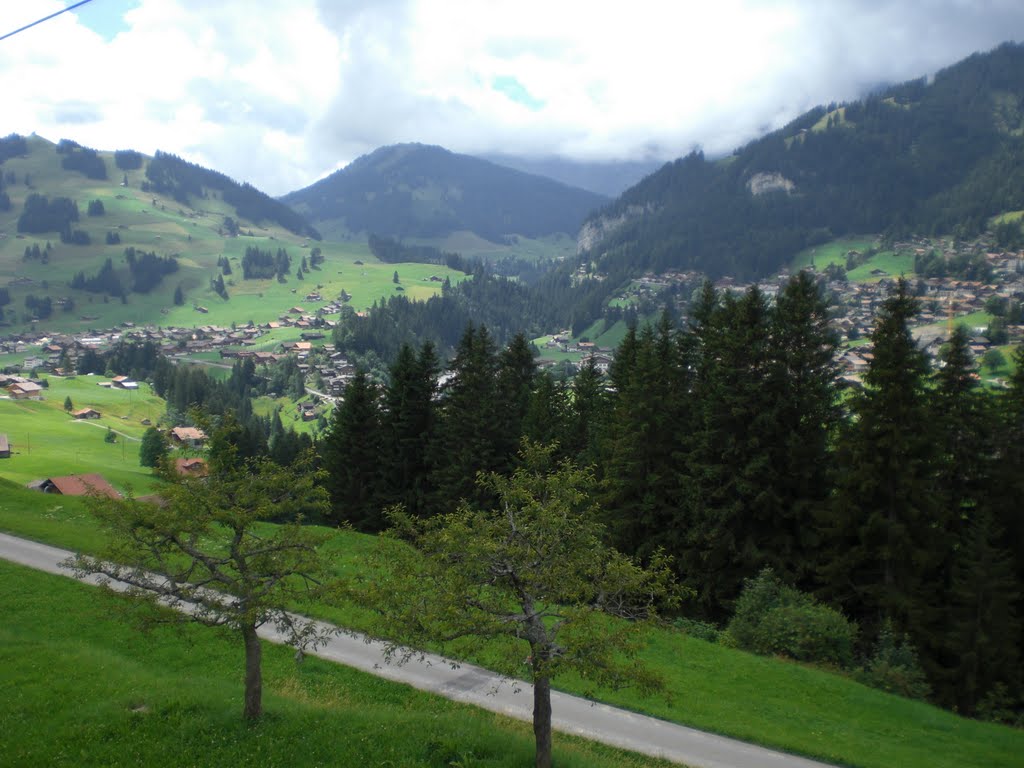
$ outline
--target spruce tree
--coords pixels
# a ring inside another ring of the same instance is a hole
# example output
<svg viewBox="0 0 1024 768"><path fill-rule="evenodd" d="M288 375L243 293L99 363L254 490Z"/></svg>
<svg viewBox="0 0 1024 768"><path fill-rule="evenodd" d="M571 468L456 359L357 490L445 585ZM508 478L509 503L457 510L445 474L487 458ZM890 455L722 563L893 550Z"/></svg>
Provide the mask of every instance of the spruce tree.
<svg viewBox="0 0 1024 768"><path fill-rule="evenodd" d="M761 545L765 552L765 560L784 581L806 589L812 585L819 542L815 533L815 515L825 504L831 489L831 445L840 422L838 372L834 354L838 341L834 330L830 327L828 309L819 286L809 272L803 271L791 279L779 294L772 314L769 377L765 384L770 390L776 417L776 436L772 442L774 475L779 499L778 512Z"/></svg>
<svg viewBox="0 0 1024 768"><path fill-rule="evenodd" d="M377 388L360 369L345 388L342 402L335 408L328 431L321 445L321 454L326 475L325 483L330 494L333 518L339 522L349 521L358 531L377 532L386 527L381 500L380 436L381 432Z"/></svg>
<svg viewBox="0 0 1024 768"><path fill-rule="evenodd" d="M480 497L475 475L481 471L496 471L505 460L500 451L505 439L498 434L497 403L497 357L493 341L485 326L468 324L448 369L449 378L441 390L438 430L432 475L437 510L449 511L462 499L477 503L489 501Z"/></svg>
<svg viewBox="0 0 1024 768"><path fill-rule="evenodd" d="M821 519L823 593L841 603L845 614L859 621L870 637L886 616L892 619L898 631L907 631L920 648L924 626L930 623L921 616L942 596L932 592L937 556L934 524L940 513L935 486L937 460L927 388L929 369L927 359L910 334L909 323L918 312L917 301L910 295L907 282L901 278L894 292L883 302L871 335L873 358L864 377L866 388L852 403L853 417L840 436L839 466L834 502Z"/></svg>
<svg viewBox="0 0 1024 768"><path fill-rule="evenodd" d="M754 286L739 298L727 293L700 330L698 376L699 410L688 468L692 478L687 487L687 542L682 571L697 593L703 609L712 618L722 618L740 593L744 579L753 577L770 559L765 548L776 534L775 526L782 513L782 500L773 462L775 446L780 437L777 395L768 384L772 369L768 305L762 293Z"/></svg>
<svg viewBox="0 0 1024 768"><path fill-rule="evenodd" d="M438 364L432 343L426 341L417 356L410 345L404 343L390 371L389 383L383 394L382 435L382 464L385 480L383 495L388 504L402 503L409 514L422 516L428 513L430 501L430 484L431 448L435 438L436 418L434 399L438 369Z"/></svg>
<svg viewBox="0 0 1024 768"><path fill-rule="evenodd" d="M498 357L496 385L497 408L494 415L497 422L499 464L501 471L510 468L517 453L532 395L536 374L536 364L531 346L523 333L517 333Z"/></svg>

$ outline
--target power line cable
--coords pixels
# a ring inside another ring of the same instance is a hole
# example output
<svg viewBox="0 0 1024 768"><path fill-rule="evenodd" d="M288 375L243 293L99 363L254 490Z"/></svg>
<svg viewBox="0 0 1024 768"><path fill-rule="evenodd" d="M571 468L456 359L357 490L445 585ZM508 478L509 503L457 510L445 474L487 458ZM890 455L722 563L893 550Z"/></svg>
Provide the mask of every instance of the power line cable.
<svg viewBox="0 0 1024 768"><path fill-rule="evenodd" d="M93 1L91 0L80 0L80 1L63 9L15 30L0 37L0 41L6 39L55 17Z"/></svg>

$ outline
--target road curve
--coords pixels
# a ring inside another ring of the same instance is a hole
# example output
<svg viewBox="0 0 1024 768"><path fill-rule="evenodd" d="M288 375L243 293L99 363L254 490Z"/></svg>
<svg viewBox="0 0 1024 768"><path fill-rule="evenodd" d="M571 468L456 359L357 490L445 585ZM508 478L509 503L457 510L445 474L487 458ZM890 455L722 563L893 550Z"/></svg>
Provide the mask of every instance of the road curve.
<svg viewBox="0 0 1024 768"><path fill-rule="evenodd" d="M826 764L682 726L559 692L552 691L553 726L557 730L633 751L699 768L832 768ZM308 653L376 675L527 722L532 719L532 686L527 682L505 680L489 671L469 664L455 664L441 657L429 654L402 665L387 664L383 645L358 634L334 634L326 645ZM69 551L0 533L0 558L51 573L72 577L71 572L60 564L75 554ZM259 630L262 637L272 642L283 642L282 637L270 626ZM99 583L99 577L93 576L83 580L95 584Z"/></svg>

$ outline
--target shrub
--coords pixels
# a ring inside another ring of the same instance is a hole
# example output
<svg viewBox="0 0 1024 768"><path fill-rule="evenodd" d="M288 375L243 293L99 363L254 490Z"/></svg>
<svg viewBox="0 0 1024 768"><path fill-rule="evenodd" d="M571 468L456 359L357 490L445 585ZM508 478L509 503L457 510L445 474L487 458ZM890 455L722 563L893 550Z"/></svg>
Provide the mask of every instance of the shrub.
<svg viewBox="0 0 1024 768"><path fill-rule="evenodd" d="M854 659L853 654L857 631L856 625L848 620L839 612L827 606L811 602L803 604L781 605L769 611L760 624L756 634L754 651L761 654L779 654L802 661L833 664L844 667L851 666Z"/></svg>
<svg viewBox="0 0 1024 768"><path fill-rule="evenodd" d="M717 643L722 632L711 623L691 618L682 617L674 620L672 625L677 629L691 637L713 643Z"/></svg>
<svg viewBox="0 0 1024 768"><path fill-rule="evenodd" d="M736 610L726 629L727 644L764 655L783 655L800 661L832 664L844 666L852 665L857 626L836 610L820 604L812 597L782 583L770 568L766 567L753 579L747 580L736 606Z"/></svg>
<svg viewBox="0 0 1024 768"><path fill-rule="evenodd" d="M909 698L926 699L931 691L925 675L918 661L916 651L906 635L898 638L890 620L886 619L880 631L872 656L865 665L858 677L861 682L872 687Z"/></svg>

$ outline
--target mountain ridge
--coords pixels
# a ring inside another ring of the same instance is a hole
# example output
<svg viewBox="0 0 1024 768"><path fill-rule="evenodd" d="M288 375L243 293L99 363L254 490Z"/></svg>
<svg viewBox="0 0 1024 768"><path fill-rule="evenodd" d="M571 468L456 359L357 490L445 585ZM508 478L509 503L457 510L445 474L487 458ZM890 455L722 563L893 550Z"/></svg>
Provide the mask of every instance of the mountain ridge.
<svg viewBox="0 0 1024 768"><path fill-rule="evenodd" d="M348 237L373 234L400 238L442 238L456 231L470 231L492 242L500 242L512 236L540 237L562 233L575 236L584 218L593 209L608 202L607 197L543 177L510 168L473 156L456 153L435 145L408 143L381 147L311 185L284 195L279 199L307 217L325 233Z"/></svg>

